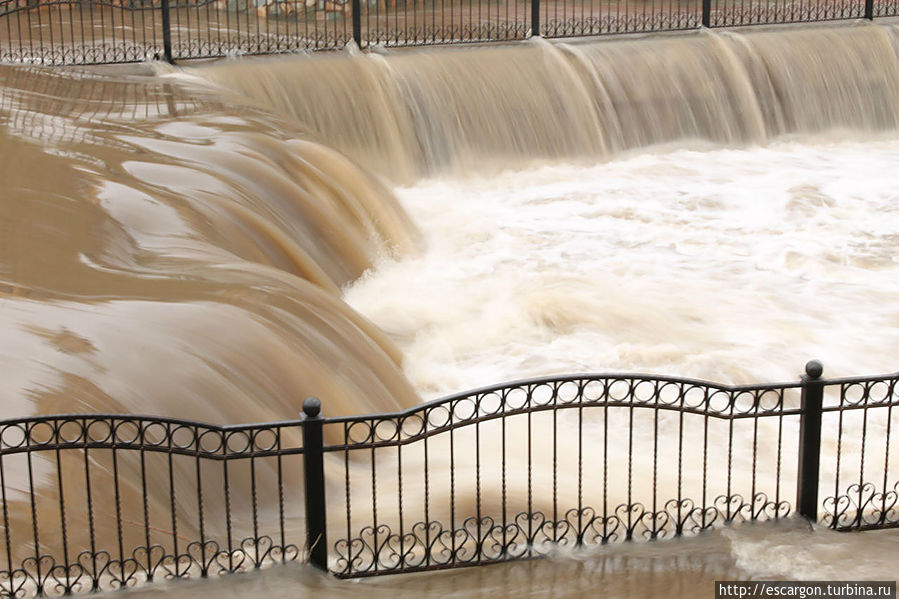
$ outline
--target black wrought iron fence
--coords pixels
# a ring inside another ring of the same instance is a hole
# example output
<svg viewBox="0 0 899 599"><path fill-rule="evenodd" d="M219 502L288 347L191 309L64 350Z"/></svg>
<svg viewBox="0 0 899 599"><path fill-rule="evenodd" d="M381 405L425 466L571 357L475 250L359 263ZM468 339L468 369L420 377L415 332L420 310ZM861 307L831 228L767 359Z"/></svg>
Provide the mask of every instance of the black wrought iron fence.
<svg viewBox="0 0 899 599"><path fill-rule="evenodd" d="M318 400L308 400L298 421L219 427L174 419L108 415L53 416L0 421L0 484L2 504L0 595L13 597L64 594L130 586L157 579L206 577L304 558L342 578L465 566L543 556L559 546L579 547L679 537L733 522L782 519L797 514L841 531L899 527L899 457L891 436L899 421L899 375L823 380L820 364L811 361L802 380L796 383L730 386L673 377L628 375L591 375L542 378L495 386L431 402L396 414L323 419Z"/></svg>
<svg viewBox="0 0 899 599"><path fill-rule="evenodd" d="M302 461L301 422L275 423L253 426L216 427L173 419L104 415L71 415L0 422L0 487L2 491L2 554L6 566L0 573L0 594L7 597L55 595L120 588L158 579L199 577L244 570L296 559L303 544L301 483Z"/></svg>
<svg viewBox="0 0 899 599"><path fill-rule="evenodd" d="M643 539L650 540L693 534L718 524L743 520L776 519L788 516L796 482L795 464L785 460L797 445L800 384L728 387L677 378L633 376L578 376L536 380L489 388L439 401L396 415L332 420L326 423L344 443L325 449L342 455L343 497L346 521L334 546L336 575L363 576L386 572L425 570L541 556L560 545L579 547ZM327 488L341 487L335 479Z"/></svg>
<svg viewBox="0 0 899 599"><path fill-rule="evenodd" d="M0 61L42 64L78 64L134 62L155 58L170 60L246 54L263 54L339 48L353 40L359 47L420 45L524 39L535 34L550 38L638 32L682 30L711 27L899 16L897 0L0 0Z"/></svg>

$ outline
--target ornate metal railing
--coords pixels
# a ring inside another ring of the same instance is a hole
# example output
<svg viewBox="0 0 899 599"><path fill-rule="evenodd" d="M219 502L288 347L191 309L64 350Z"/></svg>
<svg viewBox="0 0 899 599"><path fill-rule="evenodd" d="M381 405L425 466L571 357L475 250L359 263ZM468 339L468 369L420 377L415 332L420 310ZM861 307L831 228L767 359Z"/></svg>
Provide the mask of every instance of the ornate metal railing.
<svg viewBox="0 0 899 599"><path fill-rule="evenodd" d="M10 597L53 595L122 588L157 579L200 577L255 568L296 559L300 552L294 522L300 518L302 499L297 482L302 466L301 423L295 422L245 426L217 427L182 420L111 415L71 415L0 421L0 487L2 491L2 554L6 566L0 573L0 595Z"/></svg>
<svg viewBox="0 0 899 599"><path fill-rule="evenodd" d="M318 399L307 400L300 421L220 427L173 419L106 415L56 416L0 421L0 480L2 508L0 591L4 596L54 595L131 586L158 579L213 576L302 558L343 578L473 565L543 556L558 546L580 547L693 535L716 526L744 521L777 520L797 514L842 531L899 527L899 455L891 438L899 415L898 375L825 380L818 362L810 362L802 379L794 383L731 386L674 377L630 375L584 375L541 378L494 386L438 400L399 413L323 419Z"/></svg>
<svg viewBox="0 0 899 599"><path fill-rule="evenodd" d="M156 58L168 60L247 54L264 54L340 48L352 40L360 47L423 45L524 39L535 34L551 38L748 25L899 16L897 0L0 0L0 61L42 64L78 64L136 62Z"/></svg>

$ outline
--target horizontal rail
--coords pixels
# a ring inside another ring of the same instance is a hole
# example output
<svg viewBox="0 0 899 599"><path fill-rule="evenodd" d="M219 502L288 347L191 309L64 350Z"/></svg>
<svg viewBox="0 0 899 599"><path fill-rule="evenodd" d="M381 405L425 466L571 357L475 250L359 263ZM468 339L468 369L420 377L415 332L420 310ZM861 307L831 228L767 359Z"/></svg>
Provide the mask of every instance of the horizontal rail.
<svg viewBox="0 0 899 599"><path fill-rule="evenodd" d="M797 382L732 385L697 379L663 375L652 375L628 373L590 373L582 374L553 375L513 380L508 382L486 386L467 391L446 396L399 411L390 413L328 418L329 423L348 422L374 418L397 418L407 416L427 409L478 396L531 386L535 387L548 384L583 381L587 383L591 382L614 381L680 384L699 389L707 389L730 393L759 392L801 388L801 383ZM871 378L860 377L858 381L864 381Z"/></svg>

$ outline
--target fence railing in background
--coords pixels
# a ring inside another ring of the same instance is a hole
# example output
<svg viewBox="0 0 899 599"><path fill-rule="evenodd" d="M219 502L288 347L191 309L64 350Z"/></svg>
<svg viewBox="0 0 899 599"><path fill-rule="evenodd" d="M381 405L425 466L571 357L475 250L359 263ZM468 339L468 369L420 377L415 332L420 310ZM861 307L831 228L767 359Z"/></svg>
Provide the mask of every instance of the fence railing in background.
<svg viewBox="0 0 899 599"><path fill-rule="evenodd" d="M899 455L891 437L899 415L899 375L825 380L819 363L811 362L797 383L731 386L673 377L629 375L562 376L516 382L449 397L394 414L323 419L319 400L307 400L300 421L219 427L180 420L110 415L51 416L0 422L0 478L3 532L0 539L0 594L7 596L53 595L126 587L152 580L211 576L304 558L341 578L458 567L542 556L558 546L580 547L691 535L716 526L743 521L778 520L797 513L841 531L899 527Z"/></svg>
<svg viewBox="0 0 899 599"><path fill-rule="evenodd" d="M351 41L363 48L379 45L389 47L524 39L535 34L550 38L732 26L899 16L897 0L0 0L0 61L51 65L135 62L156 58L170 60L341 48Z"/></svg>

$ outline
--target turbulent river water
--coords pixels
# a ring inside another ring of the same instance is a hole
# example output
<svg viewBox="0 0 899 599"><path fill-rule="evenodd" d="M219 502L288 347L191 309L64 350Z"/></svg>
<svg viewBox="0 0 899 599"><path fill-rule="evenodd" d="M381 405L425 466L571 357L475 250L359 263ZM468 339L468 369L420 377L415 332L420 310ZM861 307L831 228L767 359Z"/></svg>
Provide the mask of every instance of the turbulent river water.
<svg viewBox="0 0 899 599"><path fill-rule="evenodd" d="M305 395L322 397L327 415L386 411L478 385L557 372L632 371L676 374L726 382L794 380L807 358L820 358L830 375L872 374L896 370L899 216L894 166L899 163L899 33L890 26L850 25L555 44L539 41L503 46L217 62L142 75L0 67L4 187L0 191L0 350L4 366L0 400L7 416L90 411L153 414L232 423L292 418ZM331 581L298 566L230 581L164 589L184 596L291 594L298 587L337 596L409 594L580 596L601 586L612 596L690 595L715 579L769 576L808 578L894 578L897 535L841 536L792 524L738 527L698 539L463 572L353 583Z"/></svg>

